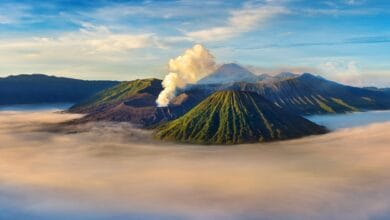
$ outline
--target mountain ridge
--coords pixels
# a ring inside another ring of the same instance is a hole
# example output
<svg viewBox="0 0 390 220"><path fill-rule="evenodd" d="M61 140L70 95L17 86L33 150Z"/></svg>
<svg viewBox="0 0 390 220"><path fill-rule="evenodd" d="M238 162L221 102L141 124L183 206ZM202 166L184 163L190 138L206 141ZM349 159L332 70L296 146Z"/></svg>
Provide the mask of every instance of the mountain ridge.
<svg viewBox="0 0 390 220"><path fill-rule="evenodd" d="M87 115L82 118L72 122L77 123L83 123L91 121L96 121L107 120L105 121L130 122L141 127L148 127L157 125L157 124L177 118L185 113L201 100L197 100L197 96L189 95L183 95L175 97L172 101L177 104L171 104L167 107L157 107L156 100L159 94L162 90L162 80L151 78L149 79L139 79L131 81L126 81L98 93L93 96L89 99L75 105L71 107L68 111L72 113L82 113Z"/></svg>
<svg viewBox="0 0 390 220"><path fill-rule="evenodd" d="M166 123L157 128L155 137L162 140L175 141L186 143L199 144L237 144L279 140L301 137L309 135L326 133L326 129L311 122L299 116L287 112L274 105L256 93L244 91L225 90L216 92L208 97L184 115L172 121Z"/></svg>
<svg viewBox="0 0 390 220"><path fill-rule="evenodd" d="M105 89L113 86L120 82L114 81L83 80L63 77L51 76L43 74L23 74L19 75L11 75L6 77L0 78L0 105L15 104L33 104L67 102L71 103L78 102L104 89Z"/></svg>
<svg viewBox="0 0 390 220"><path fill-rule="evenodd" d="M118 121L126 121L138 124L143 127L155 126L161 123L175 119L183 115L210 95L215 92L221 90L231 90L255 92L264 97L269 101L278 107L287 111L301 115L344 113L369 110L381 110L390 108L390 96L380 91L351 87L336 83L308 73L297 76L289 77L276 81L258 81L255 83L246 83L246 82L223 84L193 84L182 89L178 89L176 97L172 99L167 108L157 108L155 101L162 89L161 80L157 79L150 79L135 80L123 83L97 94L87 101L79 103L71 108L69 112L88 114L81 120L82 122L99 120ZM122 85L124 86L123 91L134 91L123 95L117 95L115 99L111 99L109 95L120 93ZM92 98L92 102L87 104Z"/></svg>

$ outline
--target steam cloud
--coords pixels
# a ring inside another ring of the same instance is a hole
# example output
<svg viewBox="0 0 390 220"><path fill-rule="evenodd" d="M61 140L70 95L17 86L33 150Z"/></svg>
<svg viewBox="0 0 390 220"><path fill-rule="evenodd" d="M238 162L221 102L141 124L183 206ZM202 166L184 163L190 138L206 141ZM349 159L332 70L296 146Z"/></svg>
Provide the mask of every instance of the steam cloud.
<svg viewBox="0 0 390 220"><path fill-rule="evenodd" d="M159 95L156 102L159 107L164 107L168 105L171 99L175 97L175 92L177 88L181 88L185 87L189 83L194 83L205 76L209 74L216 69L216 65L214 56L203 46L199 44L195 44L192 48L186 50L184 54L176 58L169 61L169 74L165 76L165 77L162 83L164 89Z"/></svg>

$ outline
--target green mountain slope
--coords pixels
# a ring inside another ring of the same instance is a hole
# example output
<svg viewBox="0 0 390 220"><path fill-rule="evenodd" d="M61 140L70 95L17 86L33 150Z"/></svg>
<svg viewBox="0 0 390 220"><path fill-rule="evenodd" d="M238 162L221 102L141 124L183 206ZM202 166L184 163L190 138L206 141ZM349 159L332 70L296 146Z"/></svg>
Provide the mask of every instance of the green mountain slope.
<svg viewBox="0 0 390 220"><path fill-rule="evenodd" d="M288 113L268 101L256 93L239 91L220 91L211 95L183 116L177 119L158 127L155 136L159 139L199 144L234 144L277 140L293 138L322 133L326 132L324 128L313 123L299 116Z"/></svg>
<svg viewBox="0 0 390 220"><path fill-rule="evenodd" d="M170 106L162 108L158 108L155 101L162 90L161 80L155 79L142 79L122 83L99 93L85 101L75 105L69 109L70 112L87 114L82 118L72 122L75 123L80 123L92 121L106 121L129 122L142 127L149 127L160 123L166 121L174 119L184 114L196 104L199 103L198 96L183 94L172 100L172 104Z"/></svg>
<svg viewBox="0 0 390 220"><path fill-rule="evenodd" d="M69 111L71 112L84 113L89 113L100 110L117 105L123 102L127 102L129 105L146 106L151 106L155 105L155 101L162 88L161 84L161 80L155 79L140 79L132 81L123 82L113 87L100 92L95 95L89 99L79 103L71 107Z"/></svg>

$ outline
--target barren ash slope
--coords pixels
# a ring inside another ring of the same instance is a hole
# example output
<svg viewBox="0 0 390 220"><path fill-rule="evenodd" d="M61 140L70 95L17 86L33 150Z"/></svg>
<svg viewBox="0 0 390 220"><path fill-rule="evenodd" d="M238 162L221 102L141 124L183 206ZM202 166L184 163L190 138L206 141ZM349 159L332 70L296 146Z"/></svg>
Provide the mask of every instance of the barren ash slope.
<svg viewBox="0 0 390 220"><path fill-rule="evenodd" d="M271 103L256 93L241 91L220 91L211 95L183 116L179 118L158 127L155 135L157 139L196 144L236 144L278 140L294 138L310 135L321 134L326 132L325 128L309 121L300 116L292 114Z"/></svg>

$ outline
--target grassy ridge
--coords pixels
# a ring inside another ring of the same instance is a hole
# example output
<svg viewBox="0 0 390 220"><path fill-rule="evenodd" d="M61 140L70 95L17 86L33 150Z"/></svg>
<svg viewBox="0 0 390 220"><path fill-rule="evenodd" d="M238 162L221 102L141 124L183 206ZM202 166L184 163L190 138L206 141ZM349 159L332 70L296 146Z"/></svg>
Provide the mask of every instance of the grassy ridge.
<svg viewBox="0 0 390 220"><path fill-rule="evenodd" d="M161 80L150 78L152 79L139 79L132 81L127 82L123 82L113 87L98 93L89 99L83 102L79 103L71 108L70 111L77 112L83 112L88 111L91 109L98 108L99 106L106 105L115 104L126 101L142 93L150 93L153 95L157 96L162 89L161 84Z"/></svg>
<svg viewBox="0 0 390 220"><path fill-rule="evenodd" d="M160 139L199 144L233 144L274 140L285 139L313 134L323 133L325 129L298 116L287 113L282 110L255 93L238 91L221 91L213 94L203 101L182 117L159 127L156 133L156 137Z"/></svg>

